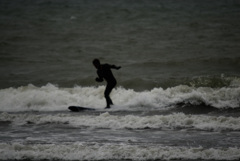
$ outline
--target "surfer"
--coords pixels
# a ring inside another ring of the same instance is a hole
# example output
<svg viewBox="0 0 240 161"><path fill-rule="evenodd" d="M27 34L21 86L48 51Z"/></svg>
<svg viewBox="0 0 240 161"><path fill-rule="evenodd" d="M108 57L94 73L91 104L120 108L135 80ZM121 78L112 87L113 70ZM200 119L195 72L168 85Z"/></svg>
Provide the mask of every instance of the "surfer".
<svg viewBox="0 0 240 161"><path fill-rule="evenodd" d="M107 105L106 108L110 108L110 105L113 105L113 103L109 95L114 87L116 86L117 82L115 78L112 73L111 68L119 70L121 67L122 66L118 66L106 64L100 64L100 63L99 59L94 59L93 61L93 65L96 67L98 76L95 80L98 82L103 82L105 80L107 83L106 90L105 88L104 94L106 101Z"/></svg>

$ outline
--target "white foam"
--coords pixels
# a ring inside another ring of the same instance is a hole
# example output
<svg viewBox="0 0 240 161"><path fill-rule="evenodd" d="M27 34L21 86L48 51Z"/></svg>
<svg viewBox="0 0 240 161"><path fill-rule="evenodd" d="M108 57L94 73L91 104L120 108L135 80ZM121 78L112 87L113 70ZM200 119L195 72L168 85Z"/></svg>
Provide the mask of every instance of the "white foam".
<svg viewBox="0 0 240 161"><path fill-rule="evenodd" d="M0 90L0 97L2 101L0 103L1 111L57 111L66 110L68 106L73 105L77 105L94 107L98 108L99 107L104 107L104 100L101 94L103 90L104 92L104 87L95 88L93 87L85 87L63 88L59 88L51 84L42 87L38 87L31 85L26 86L17 88L11 88Z"/></svg>
<svg viewBox="0 0 240 161"><path fill-rule="evenodd" d="M0 89L0 110L3 111L57 111L66 110L67 106L74 105L93 107L99 109L104 108L106 103L103 95L105 86L93 87L86 87L60 88L51 84L47 84L46 86L38 87L31 85L15 88ZM218 108L239 108L240 104L240 87L235 88L231 87L217 88L217 89L206 87L200 87L198 88L181 85L167 89L155 88L150 91L137 92L130 89L125 89L120 87L112 91L111 96L115 104L124 107L128 107L129 110L134 107L147 107L143 109L149 110L150 106L161 109L167 108L178 103L189 103L194 105L198 105L202 103Z"/></svg>
<svg viewBox="0 0 240 161"><path fill-rule="evenodd" d="M188 115L181 113L177 113L166 115L142 116L136 116L132 115L120 116L112 115L106 112L98 116L90 115L83 115L59 114L54 115L44 114L16 114L0 113L0 121L9 121L13 124L21 125L30 123L37 124L68 124L71 126L78 127L85 126L83 127L100 128L123 129L123 128L138 129L150 128L154 129L165 128L173 129L180 128L188 128L200 130L218 131L222 131L226 130L231 131L240 131L240 118L236 117L213 116L201 115Z"/></svg>
<svg viewBox="0 0 240 161"><path fill-rule="evenodd" d="M1 159L5 160L10 159L18 160L22 159L39 160L98 160L122 159L141 160L155 160L159 159L163 160L178 159L203 159L210 160L208 159L221 160L235 160L240 159L240 149L236 147L222 148L214 148L206 149L202 147L172 147L156 145L149 145L143 146L139 145L119 144L115 144L83 143L76 142L71 144L34 144L26 145L18 143L0 143L0 149Z"/></svg>

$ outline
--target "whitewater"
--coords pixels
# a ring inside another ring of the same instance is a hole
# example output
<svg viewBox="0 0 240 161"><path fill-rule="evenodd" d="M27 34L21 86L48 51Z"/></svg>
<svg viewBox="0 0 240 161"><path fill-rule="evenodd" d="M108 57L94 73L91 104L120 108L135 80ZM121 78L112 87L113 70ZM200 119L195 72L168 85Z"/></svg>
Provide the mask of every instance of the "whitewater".
<svg viewBox="0 0 240 161"><path fill-rule="evenodd" d="M118 87L113 90L111 96L115 104L111 109L104 109L105 101L103 94L105 86L86 87L76 86L69 88L59 87L50 83L42 87L38 87L31 84L22 87L1 89L0 94L1 101L0 124L2 131L0 135L1 142L0 147L1 160L104 160L213 160L238 160L240 156L239 140L240 132L239 103L240 89L235 80L233 86L217 88L205 87L198 87L182 85L165 89L161 88L155 88L151 90L139 91ZM75 112L70 112L67 108L71 105L75 105L95 108L95 111Z"/></svg>
<svg viewBox="0 0 240 161"><path fill-rule="evenodd" d="M0 0L0 136L0 161L151 161L163 161L167 160L188 161L233 161L240 160L240 31L240 0L234 0L178 0L77 0L40 0L36 1L22 0ZM97 74L91 61L97 57L103 64L107 63L122 67L119 71L112 70L118 84L113 90L110 95L114 105L109 109L104 109L106 102L104 96L106 82L99 83L95 81ZM94 107L94 111L71 112L68 106Z"/></svg>
<svg viewBox="0 0 240 161"><path fill-rule="evenodd" d="M139 107L143 110L159 109L160 110L168 109L179 104L192 105L203 105L221 109L229 109L239 108L240 100L240 86L235 84L235 87L210 88L211 87L194 87L182 85L165 89L161 88L157 88L140 92L137 92L131 89L127 89L120 87L113 90L111 97L115 100L115 104L123 106L114 109L128 108L130 111L137 107L139 111ZM66 107L73 105L77 105L85 107L92 107L100 110L104 108L105 102L103 95L106 86L90 87L84 87L78 86L71 88L62 88L49 83L46 86L38 87L31 84L16 88L0 89L0 97L2 101L0 103L1 111L17 112L22 111L59 111L66 110Z"/></svg>

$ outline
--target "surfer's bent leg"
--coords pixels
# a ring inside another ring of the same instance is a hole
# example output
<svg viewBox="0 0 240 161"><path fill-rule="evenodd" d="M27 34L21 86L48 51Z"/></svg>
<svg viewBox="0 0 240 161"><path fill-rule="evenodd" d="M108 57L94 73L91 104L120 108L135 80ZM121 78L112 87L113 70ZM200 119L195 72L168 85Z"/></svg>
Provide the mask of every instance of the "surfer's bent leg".
<svg viewBox="0 0 240 161"><path fill-rule="evenodd" d="M110 108L110 105L113 105L113 103L109 95L110 95L111 92L114 87L115 87L116 83L112 83L114 84L107 84L104 94L104 97L105 95L107 105L106 108Z"/></svg>

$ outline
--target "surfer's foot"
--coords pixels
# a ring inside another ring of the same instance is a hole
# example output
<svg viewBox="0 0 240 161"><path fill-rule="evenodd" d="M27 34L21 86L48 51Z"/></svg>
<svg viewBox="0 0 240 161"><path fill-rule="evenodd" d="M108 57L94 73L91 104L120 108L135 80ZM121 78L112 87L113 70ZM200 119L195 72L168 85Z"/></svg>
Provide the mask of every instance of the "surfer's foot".
<svg viewBox="0 0 240 161"><path fill-rule="evenodd" d="M109 106L113 105L113 104L112 100L111 102L106 105L108 106L104 108L107 109L112 108Z"/></svg>
<svg viewBox="0 0 240 161"><path fill-rule="evenodd" d="M106 105L108 106L104 108L107 109L111 108L110 105Z"/></svg>

